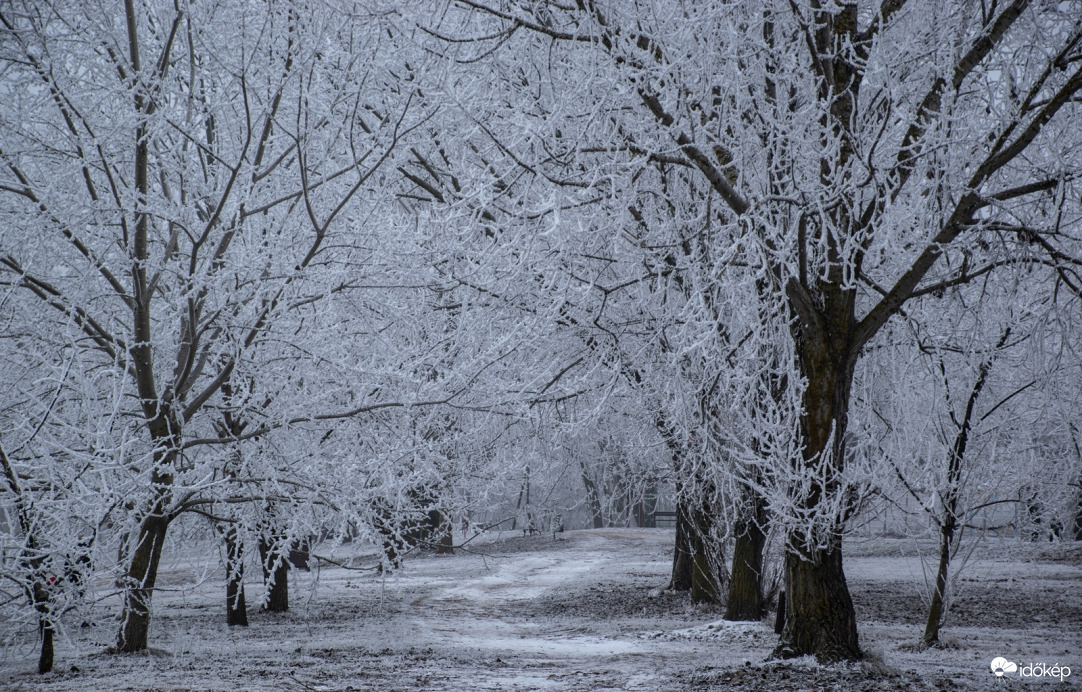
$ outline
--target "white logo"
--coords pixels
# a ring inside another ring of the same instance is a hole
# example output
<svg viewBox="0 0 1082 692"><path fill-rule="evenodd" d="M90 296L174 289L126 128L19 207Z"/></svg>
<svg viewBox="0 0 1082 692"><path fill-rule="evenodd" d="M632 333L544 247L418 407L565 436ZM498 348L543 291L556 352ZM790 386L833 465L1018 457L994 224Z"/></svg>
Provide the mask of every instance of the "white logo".
<svg viewBox="0 0 1082 692"><path fill-rule="evenodd" d="M1017 673L1022 678L1035 678L1048 677L1059 678L1061 682L1071 675L1071 669L1066 666L1054 665L1050 666L1044 663L1034 663L1020 667L1016 663L1009 661L1003 657L996 657L991 662L991 670L999 678L1011 673Z"/></svg>
<svg viewBox="0 0 1082 692"><path fill-rule="evenodd" d="M1008 673L1016 672L1018 668L1017 664L1002 657L995 657L991 663L991 669L997 677L1001 677Z"/></svg>

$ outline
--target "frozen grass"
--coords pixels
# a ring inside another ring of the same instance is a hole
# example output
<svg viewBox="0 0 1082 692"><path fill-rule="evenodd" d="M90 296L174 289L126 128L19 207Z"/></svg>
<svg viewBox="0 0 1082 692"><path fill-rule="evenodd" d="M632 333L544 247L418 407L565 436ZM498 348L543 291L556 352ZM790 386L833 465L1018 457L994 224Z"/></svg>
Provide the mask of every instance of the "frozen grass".
<svg viewBox="0 0 1082 692"><path fill-rule="evenodd" d="M846 567L868 661L824 667L809 659L767 661L776 640L769 623L727 623L716 610L692 606L685 595L659 591L668 579L672 531L631 529L568 532L559 536L516 537L471 547L453 556L414 555L393 578L326 565L313 573L291 573L292 613L272 616L250 608L251 627L228 629L224 624L224 578L220 569L208 572L190 563L173 562L161 577L164 589L156 598L151 653L121 656L103 653L114 636L116 603L104 601L89 616L98 625L82 628L75 613L57 650L57 671L42 677L34 673L37 647L29 634L0 661L0 685L12 690L725 690L973 690L1019 688L1070 689L1082 676L1082 546L1029 544L989 539L963 574L955 609L944 631L945 648L922 651L916 645L922 631L924 577L917 551L928 547L903 538L852 542L847 546ZM1068 665L1075 673L1067 681L995 679L988 664L997 655L1024 664ZM248 583L250 601L258 598L259 584Z"/></svg>

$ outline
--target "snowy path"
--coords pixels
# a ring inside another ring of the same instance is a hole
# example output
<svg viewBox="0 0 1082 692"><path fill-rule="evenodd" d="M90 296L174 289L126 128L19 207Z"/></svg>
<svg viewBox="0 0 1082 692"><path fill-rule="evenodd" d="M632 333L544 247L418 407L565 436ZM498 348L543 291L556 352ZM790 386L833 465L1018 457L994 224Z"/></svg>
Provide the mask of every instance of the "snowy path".
<svg viewBox="0 0 1082 692"><path fill-rule="evenodd" d="M921 629L921 568L910 541L853 542L846 565L865 648L874 655L872 664L823 668L811 661L765 662L777 639L766 623L723 623L718 612L692 606L686 596L657 591L668 580L673 532L654 530L595 530L551 536L514 537L461 550L454 556L414 555L393 578L331 566L291 576L292 612L280 616L250 611L251 628L225 628L223 575L181 561L166 565L156 606L151 654L118 657L101 653L114 634L115 603L102 603L98 627L72 629L57 649L57 672L41 678L34 673L34 641L10 650L0 665L0 690L401 690L795 690L984 690L992 681L987 662L998 655L1074 666L1077 675L1054 689L1073 689L1082 677L1082 546L1042 546L1015 543L1000 545L967 568L955 618L944 633L954 648L925 653L912 649ZM249 598L255 600L259 585L249 583Z"/></svg>

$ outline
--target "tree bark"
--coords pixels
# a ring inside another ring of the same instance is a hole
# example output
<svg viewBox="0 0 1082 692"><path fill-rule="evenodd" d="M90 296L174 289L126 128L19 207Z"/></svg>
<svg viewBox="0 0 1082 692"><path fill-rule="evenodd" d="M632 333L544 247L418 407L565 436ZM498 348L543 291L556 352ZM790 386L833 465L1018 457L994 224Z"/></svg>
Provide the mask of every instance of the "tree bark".
<svg viewBox="0 0 1082 692"><path fill-rule="evenodd" d="M449 517L439 508L432 508L429 513L429 518L432 534L432 541L435 545L437 554L444 555L454 554L454 549L452 525Z"/></svg>
<svg viewBox="0 0 1082 692"><path fill-rule="evenodd" d="M808 477L809 486L799 503L819 526L794 529L787 538L786 562L787 626L773 655L784 658L813 654L822 662L863 659L863 653L859 647L855 613L842 566L842 525L847 517L816 517L818 509L831 506L842 489L839 478L844 469L847 418L855 359L851 351L850 337L853 325L853 291L821 283L818 290L824 297L825 308L821 312L792 290L789 296L800 319L795 336L798 344L799 366L807 381L800 424L804 447L797 471Z"/></svg>
<svg viewBox="0 0 1082 692"><path fill-rule="evenodd" d="M43 618L40 625L42 643L38 666L38 674L44 674L49 672L53 669L54 663L54 628L52 622Z"/></svg>
<svg viewBox="0 0 1082 692"><path fill-rule="evenodd" d="M822 663L861 659L863 655L858 642L855 613L844 575L840 539L837 544L827 549L815 549L808 559L804 559L791 548L786 555L786 622L781 644L775 652L778 657L788 658L812 653Z"/></svg>
<svg viewBox="0 0 1082 692"><path fill-rule="evenodd" d="M227 575L226 598L228 626L248 626L244 585L243 546L235 526L229 526L225 532L225 536L227 556L226 563Z"/></svg>
<svg viewBox="0 0 1082 692"><path fill-rule="evenodd" d="M954 533L954 522L950 521L941 528L939 561L936 576L935 587L930 604L922 644L926 647L934 647L939 645L939 628L944 614L948 582L951 547Z"/></svg>
<svg viewBox="0 0 1082 692"><path fill-rule="evenodd" d="M692 551L688 537L690 527L684 501L678 501L676 509L676 524L672 571L670 582L667 588L676 591L686 591L690 589L692 581L691 560Z"/></svg>
<svg viewBox="0 0 1082 692"><path fill-rule="evenodd" d="M122 624L119 629L116 650L125 653L142 651L147 648L152 599L162 550L169 522L167 518L153 513L145 519L139 529L138 543L132 553L124 584Z"/></svg>
<svg viewBox="0 0 1082 692"><path fill-rule="evenodd" d="M38 674L44 674L50 672L54 665L54 643L55 627L51 617L52 597L40 571L32 583L31 589L32 599L39 618L39 631L41 638L41 648L38 666ZM36 560L35 569L40 568L40 560ZM33 540L29 547L33 548Z"/></svg>
<svg viewBox="0 0 1082 692"><path fill-rule="evenodd" d="M265 600L262 610L269 612L288 612L289 607L288 584L288 577L289 565L283 545L277 541L272 541L265 537L261 537L259 547L266 590Z"/></svg>
<svg viewBox="0 0 1082 692"><path fill-rule="evenodd" d="M736 528L736 534L725 617L728 621L758 621L764 616L763 590L763 554L766 542L766 534L763 528L763 519L766 511L761 498L757 498L757 515L738 521Z"/></svg>
<svg viewBox="0 0 1082 692"><path fill-rule="evenodd" d="M700 537L692 540L693 550L691 561L691 577L690 596L693 603L704 603L715 604L720 602L720 593L715 562L706 545L706 541Z"/></svg>
<svg viewBox="0 0 1082 692"><path fill-rule="evenodd" d="M721 547L712 543L712 530L713 523L709 514L701 509L691 512L689 527L688 542L691 548L691 575L690 596L693 603L703 603L716 604L721 602L721 595L725 590L725 577Z"/></svg>
<svg viewBox="0 0 1082 692"><path fill-rule="evenodd" d="M587 505L591 511L592 527L595 529L603 528L604 522L601 504L599 495L597 485L591 477L585 461L580 460L580 466L582 478L586 492Z"/></svg>
<svg viewBox="0 0 1082 692"><path fill-rule="evenodd" d="M1082 541L1082 494L1080 494L1074 519L1073 535L1074 541Z"/></svg>

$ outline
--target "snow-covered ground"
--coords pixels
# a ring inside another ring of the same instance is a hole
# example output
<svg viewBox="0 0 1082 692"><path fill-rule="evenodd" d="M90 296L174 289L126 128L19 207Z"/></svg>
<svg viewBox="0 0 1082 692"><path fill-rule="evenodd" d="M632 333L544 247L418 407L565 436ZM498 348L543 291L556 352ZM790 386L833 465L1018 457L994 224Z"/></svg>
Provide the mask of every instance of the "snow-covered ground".
<svg viewBox="0 0 1082 692"><path fill-rule="evenodd" d="M924 574L916 550L931 548L906 539L851 540L847 545L846 568L868 662L824 667L809 659L767 661L776 640L771 623L727 623L718 611L691 605L685 595L662 592L670 569L672 530L609 529L473 543L453 556L412 555L393 577L326 564L311 573L291 573L292 612L280 616L250 610L250 628L225 627L224 578L176 561L163 571L156 607L151 653L122 656L103 653L114 636L115 621L89 614L100 625L78 627L81 616L73 614L66 639L58 644L56 672L37 676L35 642L9 650L0 664L0 685L11 690L753 690L893 690L1074 689L1082 679L1082 544L1031 544L988 538L962 574L958 599L944 632L947 648L922 652L914 646L922 631ZM989 663L999 655L1024 666L1070 666L1073 675L1067 679L994 677ZM98 614L115 612L116 604L103 600ZM248 585L250 601L258 597L259 584Z"/></svg>

